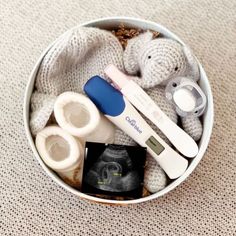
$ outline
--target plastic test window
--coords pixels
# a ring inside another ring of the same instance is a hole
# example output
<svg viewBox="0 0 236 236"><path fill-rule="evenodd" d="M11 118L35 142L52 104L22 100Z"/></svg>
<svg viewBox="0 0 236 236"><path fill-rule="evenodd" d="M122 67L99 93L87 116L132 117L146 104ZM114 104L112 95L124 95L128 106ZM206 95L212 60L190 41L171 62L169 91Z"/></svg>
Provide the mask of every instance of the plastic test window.
<svg viewBox="0 0 236 236"><path fill-rule="evenodd" d="M150 137L146 142L147 146L153 150L151 151L153 151L158 155L160 155L161 152L164 151L165 148L152 136L150 136Z"/></svg>

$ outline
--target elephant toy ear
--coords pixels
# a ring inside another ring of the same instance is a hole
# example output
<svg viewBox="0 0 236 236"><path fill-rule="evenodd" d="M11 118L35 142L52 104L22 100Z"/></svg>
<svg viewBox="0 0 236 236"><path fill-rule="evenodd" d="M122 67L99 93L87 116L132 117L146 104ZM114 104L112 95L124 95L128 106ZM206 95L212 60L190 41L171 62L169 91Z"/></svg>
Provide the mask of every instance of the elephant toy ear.
<svg viewBox="0 0 236 236"><path fill-rule="evenodd" d="M136 75L139 70L139 66L138 62L139 54L142 48L149 42L153 39L153 33L149 31L139 35L129 40L125 50L124 53L124 65L127 72L128 73L132 75Z"/></svg>
<svg viewBox="0 0 236 236"><path fill-rule="evenodd" d="M193 79L194 81L198 81L199 77L199 70L198 63L190 48L186 46L184 46L183 49L185 55L188 63L189 65L190 74L189 74Z"/></svg>

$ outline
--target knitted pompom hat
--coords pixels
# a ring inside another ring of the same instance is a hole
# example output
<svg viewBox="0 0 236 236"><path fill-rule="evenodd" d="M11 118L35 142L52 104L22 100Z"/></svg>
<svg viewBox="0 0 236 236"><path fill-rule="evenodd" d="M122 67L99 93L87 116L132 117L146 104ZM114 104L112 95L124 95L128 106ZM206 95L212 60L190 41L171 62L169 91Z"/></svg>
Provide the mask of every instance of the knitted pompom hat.
<svg viewBox="0 0 236 236"><path fill-rule="evenodd" d="M45 127L53 110L53 107L56 97L60 94L66 91L71 91L83 93L83 86L89 78L95 75L99 75L104 76L103 71L106 66L111 63L117 66L118 68L123 69L123 49L117 38L108 31L96 28L88 27L76 27L60 37L54 45L48 51L42 61L37 74L35 85L35 90L32 95L31 104L31 113L30 124L31 130L34 135Z"/></svg>

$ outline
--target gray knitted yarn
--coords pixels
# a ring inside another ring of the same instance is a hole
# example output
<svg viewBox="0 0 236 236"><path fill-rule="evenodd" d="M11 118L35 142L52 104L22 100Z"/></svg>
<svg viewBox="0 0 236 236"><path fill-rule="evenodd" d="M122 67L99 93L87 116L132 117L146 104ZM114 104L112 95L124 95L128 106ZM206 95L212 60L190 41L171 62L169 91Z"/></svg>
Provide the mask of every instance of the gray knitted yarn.
<svg viewBox="0 0 236 236"><path fill-rule="evenodd" d="M166 38L162 38L152 39L152 32L146 32L128 41L128 44L124 53L124 64L126 71L130 74L135 75L139 72L141 72L142 79L135 77L134 79L138 84L144 88L148 88L153 87L157 85L166 85L169 81L171 79L177 76L187 76L197 81L199 78L199 71L197 63L191 52L189 48L183 46L179 43L171 39Z"/></svg>
<svg viewBox="0 0 236 236"><path fill-rule="evenodd" d="M189 117L182 117L181 119L182 125L184 130L194 138L194 140L200 140L200 139L202 135L202 124L198 117L191 116Z"/></svg>
<svg viewBox="0 0 236 236"><path fill-rule="evenodd" d="M160 166L150 154L147 154L146 164L144 176L144 185L149 192L153 193L157 192L166 187L167 183L167 178L164 172Z"/></svg>
<svg viewBox="0 0 236 236"><path fill-rule="evenodd" d="M199 79L199 71L197 62L189 48L171 39L163 38L152 39L152 32L146 32L130 40L124 53L124 64L126 71L130 74L136 75L139 71L141 73L141 77L134 77L134 79L138 84L144 88L152 88L156 86L160 87L167 84L171 79L177 76L185 76L196 81ZM189 117L191 118L187 118L181 119L184 130L196 141L200 139L202 132L202 125L198 118ZM168 106L168 101L164 100L161 105L158 100L157 103L165 112L165 107ZM165 113L169 116L171 114Z"/></svg>

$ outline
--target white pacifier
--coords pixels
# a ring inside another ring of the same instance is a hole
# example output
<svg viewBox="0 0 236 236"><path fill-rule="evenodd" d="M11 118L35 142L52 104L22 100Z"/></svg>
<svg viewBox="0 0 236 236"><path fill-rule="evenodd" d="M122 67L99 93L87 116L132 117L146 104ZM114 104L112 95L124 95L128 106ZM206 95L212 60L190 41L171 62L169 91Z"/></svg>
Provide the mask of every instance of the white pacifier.
<svg viewBox="0 0 236 236"><path fill-rule="evenodd" d="M167 85L165 91L166 97L175 107L177 114L182 117L191 116L198 116L202 115L205 109L206 105L206 96L198 85L197 83L186 77L177 77L170 81Z"/></svg>

